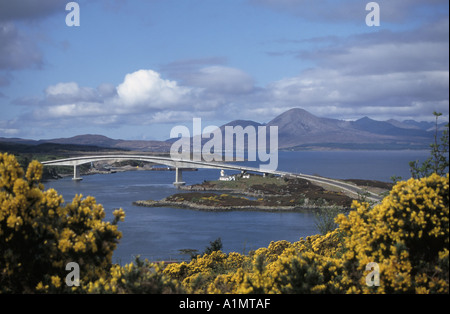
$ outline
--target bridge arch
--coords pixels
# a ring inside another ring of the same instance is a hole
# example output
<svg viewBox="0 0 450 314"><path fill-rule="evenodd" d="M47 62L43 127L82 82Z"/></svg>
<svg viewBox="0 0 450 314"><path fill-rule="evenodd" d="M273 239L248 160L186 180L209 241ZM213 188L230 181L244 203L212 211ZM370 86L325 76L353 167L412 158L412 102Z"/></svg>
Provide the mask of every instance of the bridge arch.
<svg viewBox="0 0 450 314"><path fill-rule="evenodd" d="M114 162L125 161L140 161L169 166L175 168L175 178L174 185L178 186L186 183L182 181L182 169L187 168L199 168L222 169L259 172L264 173L268 171L261 171L257 168L255 168L212 162L197 161L180 159L174 159L169 157L159 156L121 155L98 155L96 156L83 156L41 162L45 166L72 166L74 170L73 180L82 180L79 173L79 166L85 164L100 161L110 161Z"/></svg>
<svg viewBox="0 0 450 314"><path fill-rule="evenodd" d="M45 166L74 166L74 180L81 180L78 166L84 164L93 162L106 160L113 161L126 161L130 160L147 162L174 167L176 172L174 185L177 186L185 184L182 180L182 168L200 168L236 170L243 172L253 172L267 174L272 174L282 176L289 176L304 179L316 183L325 184L336 187L344 191L359 197L362 194L366 194L368 199L377 202L381 201L381 197L377 194L358 187L352 184L338 180L310 175L293 173L275 170L262 170L258 168L238 165L231 163L210 162L191 160L169 158L171 157L144 155L97 155L93 156L83 156L40 162Z"/></svg>

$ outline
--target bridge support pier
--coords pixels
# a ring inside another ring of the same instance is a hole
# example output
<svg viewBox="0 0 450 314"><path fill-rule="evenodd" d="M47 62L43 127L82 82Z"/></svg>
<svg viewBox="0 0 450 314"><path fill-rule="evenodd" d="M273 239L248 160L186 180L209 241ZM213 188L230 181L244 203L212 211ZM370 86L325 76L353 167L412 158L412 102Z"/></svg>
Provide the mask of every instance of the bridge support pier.
<svg viewBox="0 0 450 314"><path fill-rule="evenodd" d="M175 182L173 183L176 187L180 186L185 185L185 182L182 181L182 169L181 169L177 167L175 169L176 173L175 174Z"/></svg>
<svg viewBox="0 0 450 314"><path fill-rule="evenodd" d="M76 164L75 166L74 164L74 175L72 179L72 180L77 181L78 181L82 180L82 177L80 177L79 169Z"/></svg>

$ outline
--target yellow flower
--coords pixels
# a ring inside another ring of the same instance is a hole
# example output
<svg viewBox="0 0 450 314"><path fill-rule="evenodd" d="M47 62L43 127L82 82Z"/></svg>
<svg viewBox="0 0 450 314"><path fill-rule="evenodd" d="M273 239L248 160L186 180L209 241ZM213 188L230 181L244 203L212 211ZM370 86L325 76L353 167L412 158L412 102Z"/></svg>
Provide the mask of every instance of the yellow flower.
<svg viewBox="0 0 450 314"><path fill-rule="evenodd" d="M74 248L75 252L84 251L85 251L86 247L86 245L81 241L77 241L74 246Z"/></svg>
<svg viewBox="0 0 450 314"><path fill-rule="evenodd" d="M123 209L118 209L113 211L113 215L120 221L124 221L125 215L125 211L124 213Z"/></svg>
<svg viewBox="0 0 450 314"><path fill-rule="evenodd" d="M44 285L43 285L42 281L38 283L36 287L36 290L40 291L45 289Z"/></svg>
<svg viewBox="0 0 450 314"><path fill-rule="evenodd" d="M57 288L59 288L61 285L61 279L57 276L51 276L51 282L53 285L54 286Z"/></svg>

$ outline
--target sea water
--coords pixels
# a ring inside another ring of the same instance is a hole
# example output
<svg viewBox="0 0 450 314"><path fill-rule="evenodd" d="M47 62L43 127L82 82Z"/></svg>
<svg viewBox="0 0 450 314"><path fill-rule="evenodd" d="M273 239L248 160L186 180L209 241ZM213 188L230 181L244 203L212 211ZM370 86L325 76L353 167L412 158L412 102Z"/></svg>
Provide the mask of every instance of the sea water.
<svg viewBox="0 0 450 314"><path fill-rule="evenodd" d="M248 212L244 211L222 212L207 212L174 208L154 208L133 206L132 201L149 199L158 200L175 193L182 192L173 187L174 171L129 171L110 174L85 175L82 181L72 181L70 177L44 183L46 188L55 188L69 203L76 194L95 196L97 202L104 206L108 220L113 220L112 212L117 208L123 208L126 215L124 222L119 222L119 228L123 236L113 256L114 262L124 264L133 261L135 256L139 255L152 261L165 260L182 260L190 258L180 250L196 250L202 253L211 241L221 238L224 252L248 253L249 251L268 246L271 241L286 240L291 242L298 241L300 237L306 237L318 233L314 213L309 211L280 213L276 212ZM278 170L322 176L339 179L366 179L390 182L391 175L400 176L406 179L410 176L408 162L414 160L424 161L430 153L425 151L303 151L299 152L280 152ZM200 169L196 171L187 171L183 173L183 179L188 184L201 183L205 180L216 180L220 175L220 170L208 169Z"/></svg>

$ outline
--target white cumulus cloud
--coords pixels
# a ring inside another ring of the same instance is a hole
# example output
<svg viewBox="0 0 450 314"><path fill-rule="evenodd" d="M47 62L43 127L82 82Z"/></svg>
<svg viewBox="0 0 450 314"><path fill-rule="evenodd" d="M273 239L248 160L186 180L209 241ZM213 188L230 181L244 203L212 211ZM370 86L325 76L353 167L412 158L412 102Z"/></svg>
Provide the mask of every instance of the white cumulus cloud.
<svg viewBox="0 0 450 314"><path fill-rule="evenodd" d="M161 78L160 74L152 70L139 70L125 76L124 82L117 87L117 92L119 99L124 106L141 106L154 109L167 107L176 105L183 101L183 98L188 96L190 89L185 87L178 86L177 82L163 79Z"/></svg>

